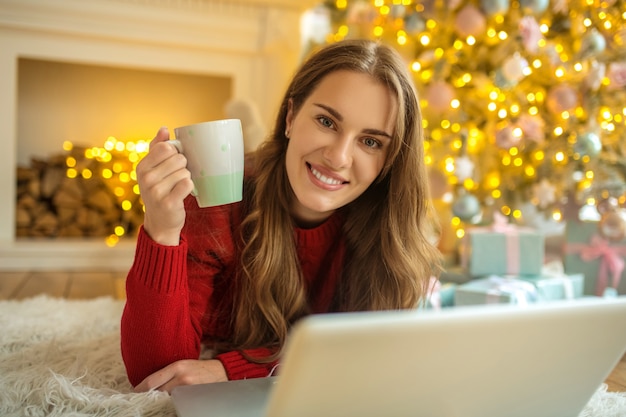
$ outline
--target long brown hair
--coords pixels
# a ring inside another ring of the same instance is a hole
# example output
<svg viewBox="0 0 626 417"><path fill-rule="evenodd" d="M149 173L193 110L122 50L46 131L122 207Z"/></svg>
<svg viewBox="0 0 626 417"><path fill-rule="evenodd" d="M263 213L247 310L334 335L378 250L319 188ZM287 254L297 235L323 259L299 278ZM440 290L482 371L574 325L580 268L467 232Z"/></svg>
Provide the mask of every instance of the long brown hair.
<svg viewBox="0 0 626 417"><path fill-rule="evenodd" d="M389 88L396 99L399 110L392 140L385 165L377 180L359 197L345 207L346 256L335 305L336 311L354 311L414 308L426 292L430 276L439 274L439 253L434 245L432 233L437 223L431 214L427 174L424 159L423 136L418 97L405 63L394 49L374 41L347 40L326 46L303 63L291 82L282 101L272 135L256 152L255 170L247 216L243 222L242 265L241 278L234 307L234 347L242 349L264 346L282 346L292 323L309 312L294 237L294 224L289 211L290 201L295 198L287 177L285 163L288 140L285 135L288 104L291 99L294 114L326 75L337 70L348 70L370 75Z"/></svg>

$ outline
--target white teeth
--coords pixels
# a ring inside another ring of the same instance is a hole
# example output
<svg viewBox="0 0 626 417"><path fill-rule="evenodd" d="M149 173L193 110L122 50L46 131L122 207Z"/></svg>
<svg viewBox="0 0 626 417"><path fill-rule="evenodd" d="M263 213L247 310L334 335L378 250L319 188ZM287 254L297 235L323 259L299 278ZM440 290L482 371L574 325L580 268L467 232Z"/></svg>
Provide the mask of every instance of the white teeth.
<svg viewBox="0 0 626 417"><path fill-rule="evenodd" d="M323 182L330 185L338 185L342 184L342 182L338 180L331 178L329 178L323 175L318 171L312 167L311 166L311 171L316 178L322 182Z"/></svg>

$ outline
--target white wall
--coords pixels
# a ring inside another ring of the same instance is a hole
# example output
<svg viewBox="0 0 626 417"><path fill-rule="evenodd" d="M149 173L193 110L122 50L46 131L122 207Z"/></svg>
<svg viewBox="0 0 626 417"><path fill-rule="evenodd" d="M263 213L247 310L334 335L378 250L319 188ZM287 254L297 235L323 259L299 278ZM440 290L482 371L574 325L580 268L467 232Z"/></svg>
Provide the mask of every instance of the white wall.
<svg viewBox="0 0 626 417"><path fill-rule="evenodd" d="M17 150L17 64L20 57L33 59L163 71L224 76L232 78L233 97L249 98L256 103L267 126L272 126L276 108L290 77L298 64L299 54L299 21L301 13L314 1L282 0L189 0L185 1L145 0L140 3L132 0L0 0L0 124L2 128L0 160L0 189L5 197L0 202L0 268L9 268L15 253L23 244L16 245L14 236Z"/></svg>

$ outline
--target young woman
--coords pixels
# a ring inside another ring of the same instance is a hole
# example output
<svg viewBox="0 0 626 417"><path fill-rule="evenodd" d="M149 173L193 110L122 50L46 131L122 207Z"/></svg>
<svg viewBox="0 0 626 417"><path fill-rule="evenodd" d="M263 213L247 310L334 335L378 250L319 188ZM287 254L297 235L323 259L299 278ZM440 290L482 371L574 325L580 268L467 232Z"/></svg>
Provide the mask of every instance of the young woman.
<svg viewBox="0 0 626 417"><path fill-rule="evenodd" d="M185 160L168 141L168 129L162 128L151 143L150 151L136 169L145 207L145 221L138 237L135 260L127 278L127 300L121 323L121 348L128 376L137 391L156 389L170 391L173 386L267 376L274 372L290 327L303 316L314 313L415 308L426 293L430 277L439 273L439 254L435 245L436 222L431 215L427 175L425 171L421 116L416 92L402 58L391 48L372 41L344 41L324 47L302 65L285 93L272 135L255 153L253 174L245 180L243 202L224 206L200 209L189 195L193 187ZM213 353L209 359L200 359L203 346Z"/></svg>

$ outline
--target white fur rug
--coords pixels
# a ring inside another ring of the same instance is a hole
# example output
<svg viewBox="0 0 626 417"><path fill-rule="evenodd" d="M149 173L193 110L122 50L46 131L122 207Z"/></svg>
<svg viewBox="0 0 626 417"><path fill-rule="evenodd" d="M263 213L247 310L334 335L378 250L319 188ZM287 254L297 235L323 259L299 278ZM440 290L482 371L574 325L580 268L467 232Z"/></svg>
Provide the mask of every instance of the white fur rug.
<svg viewBox="0 0 626 417"><path fill-rule="evenodd" d="M105 297L92 300L65 300L42 296L21 301L0 301L0 416L166 416L176 416L168 394L158 392L134 393L126 377L119 348L119 322L124 302ZM626 393L607 392L605 387L600 388L579 417L626 417Z"/></svg>

